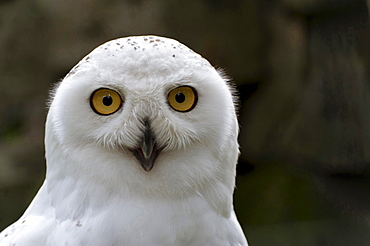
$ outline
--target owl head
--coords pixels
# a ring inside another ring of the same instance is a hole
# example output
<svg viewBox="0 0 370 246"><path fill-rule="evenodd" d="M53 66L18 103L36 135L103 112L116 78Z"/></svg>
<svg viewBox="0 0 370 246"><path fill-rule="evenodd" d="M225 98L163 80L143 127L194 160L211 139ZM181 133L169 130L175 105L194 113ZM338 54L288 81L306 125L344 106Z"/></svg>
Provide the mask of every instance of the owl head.
<svg viewBox="0 0 370 246"><path fill-rule="evenodd" d="M98 47L80 61L59 84L53 93L47 119L46 138L47 180L73 178L82 181L97 183L111 191L121 194L140 194L144 196L159 196L176 197L207 192L219 196L224 193L231 197L234 188L235 168L238 155L238 127L232 93L225 78L206 60L184 45L172 39L154 36L138 36L112 40Z"/></svg>

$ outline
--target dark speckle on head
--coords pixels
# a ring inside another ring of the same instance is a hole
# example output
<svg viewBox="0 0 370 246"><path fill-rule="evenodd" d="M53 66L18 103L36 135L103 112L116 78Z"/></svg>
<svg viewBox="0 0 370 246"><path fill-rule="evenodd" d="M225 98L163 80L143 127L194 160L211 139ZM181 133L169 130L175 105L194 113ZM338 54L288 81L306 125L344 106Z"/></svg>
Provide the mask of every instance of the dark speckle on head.
<svg viewBox="0 0 370 246"><path fill-rule="evenodd" d="M171 57L175 57L175 53L174 55Z"/></svg>
<svg viewBox="0 0 370 246"><path fill-rule="evenodd" d="M9 234L5 234L4 237L7 237L8 235Z"/></svg>
<svg viewBox="0 0 370 246"><path fill-rule="evenodd" d="M150 43L153 43L154 41L155 40L151 40Z"/></svg>
<svg viewBox="0 0 370 246"><path fill-rule="evenodd" d="M76 73L78 68L79 68L79 65L76 65L75 67L71 69L71 71L65 76L67 77Z"/></svg>

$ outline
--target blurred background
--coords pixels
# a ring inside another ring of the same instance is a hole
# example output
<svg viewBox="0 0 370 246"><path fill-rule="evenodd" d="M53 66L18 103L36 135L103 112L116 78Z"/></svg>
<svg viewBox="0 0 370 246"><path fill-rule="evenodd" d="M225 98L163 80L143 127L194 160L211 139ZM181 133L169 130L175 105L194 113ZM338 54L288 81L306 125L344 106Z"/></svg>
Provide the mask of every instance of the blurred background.
<svg viewBox="0 0 370 246"><path fill-rule="evenodd" d="M64 77L81 58L103 42L123 36L153 34L177 39L205 57L214 65L225 69L239 89L240 99L239 111L241 155L238 166L237 188L235 194L235 209L251 246L288 245L370 245L370 57L369 0L162 0L58 1L36 0L0 0L0 97L3 101L0 105L0 231L20 217L43 182L45 167L43 140L48 93L54 83Z"/></svg>

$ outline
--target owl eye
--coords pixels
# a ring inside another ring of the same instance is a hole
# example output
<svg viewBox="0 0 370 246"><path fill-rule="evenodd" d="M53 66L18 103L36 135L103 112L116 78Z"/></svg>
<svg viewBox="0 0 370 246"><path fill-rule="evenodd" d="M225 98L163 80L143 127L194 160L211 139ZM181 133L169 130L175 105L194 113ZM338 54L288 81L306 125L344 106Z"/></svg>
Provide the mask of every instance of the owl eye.
<svg viewBox="0 0 370 246"><path fill-rule="evenodd" d="M172 109L173 109L180 112L187 112L191 110L196 106L198 98L197 97L197 93L195 89L189 86L180 86L170 91L168 95L168 102Z"/></svg>
<svg viewBox="0 0 370 246"><path fill-rule="evenodd" d="M119 94L115 91L110 89L105 88L101 88L96 90L91 94L90 99L90 105L94 112L100 115L109 115L115 113L122 105L122 100Z"/></svg>

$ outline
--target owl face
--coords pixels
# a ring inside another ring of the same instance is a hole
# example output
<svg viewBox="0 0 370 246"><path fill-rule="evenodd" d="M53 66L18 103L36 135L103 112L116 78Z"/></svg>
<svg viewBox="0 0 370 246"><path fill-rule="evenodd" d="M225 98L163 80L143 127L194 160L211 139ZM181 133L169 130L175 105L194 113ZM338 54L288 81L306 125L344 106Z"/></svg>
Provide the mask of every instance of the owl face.
<svg viewBox="0 0 370 246"><path fill-rule="evenodd" d="M74 173L83 172L103 181L125 182L130 186L141 187L145 183L146 189L171 190L170 185L186 191L211 180L223 178L225 172L234 173L236 160L238 153L238 145L236 141L238 130L232 95L225 81L213 67L203 58L175 40L152 36L141 36L113 40L98 47L77 64L60 84L55 93L48 115L46 134L46 154L48 161L48 168L58 170L69 169L68 164L51 168L50 159L55 158L53 152L60 151L73 165Z"/></svg>

